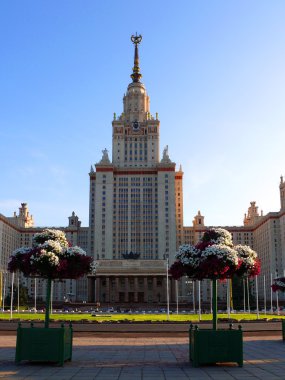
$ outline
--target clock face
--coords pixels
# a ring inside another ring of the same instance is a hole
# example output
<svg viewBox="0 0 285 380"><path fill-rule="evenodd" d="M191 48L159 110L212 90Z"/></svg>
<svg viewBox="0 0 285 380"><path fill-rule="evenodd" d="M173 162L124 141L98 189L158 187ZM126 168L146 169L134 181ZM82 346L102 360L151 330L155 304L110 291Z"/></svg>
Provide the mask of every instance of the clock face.
<svg viewBox="0 0 285 380"><path fill-rule="evenodd" d="M138 131L140 128L139 122L138 121L134 121L132 124L132 127L134 131Z"/></svg>

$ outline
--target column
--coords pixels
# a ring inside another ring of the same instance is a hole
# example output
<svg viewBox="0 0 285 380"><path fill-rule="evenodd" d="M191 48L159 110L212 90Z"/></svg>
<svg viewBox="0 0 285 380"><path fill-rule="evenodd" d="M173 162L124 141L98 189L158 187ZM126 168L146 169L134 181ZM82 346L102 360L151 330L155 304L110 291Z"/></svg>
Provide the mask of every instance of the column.
<svg viewBox="0 0 285 380"><path fill-rule="evenodd" d="M157 302L158 301L157 296L157 278L155 275L153 278L153 302Z"/></svg>
<svg viewBox="0 0 285 380"><path fill-rule="evenodd" d="M120 292L119 283L119 279L117 276L115 279L115 302L119 303L117 302L119 302L119 290Z"/></svg>
<svg viewBox="0 0 285 380"><path fill-rule="evenodd" d="M88 302L92 302L92 304L95 300L95 278L93 277L88 277L87 291L88 293Z"/></svg>
<svg viewBox="0 0 285 380"><path fill-rule="evenodd" d="M161 302L166 303L167 301L167 293L166 295L167 290L166 281L167 281L165 277L163 277L162 280L162 287Z"/></svg>
<svg viewBox="0 0 285 380"><path fill-rule="evenodd" d="M106 302L110 302L110 278L108 277L106 277Z"/></svg>
<svg viewBox="0 0 285 380"><path fill-rule="evenodd" d="M129 293L128 295L129 289L129 281L128 277L125 277L125 302L129 302Z"/></svg>
<svg viewBox="0 0 285 380"><path fill-rule="evenodd" d="M177 281L171 278L170 279L170 302L176 302L176 286L175 281Z"/></svg>
<svg viewBox="0 0 285 380"><path fill-rule="evenodd" d="M96 277L95 282L96 286L95 284L95 294L96 292L95 302L101 302L100 291L101 293L101 279L100 277Z"/></svg>
<svg viewBox="0 0 285 380"><path fill-rule="evenodd" d="M147 283L148 278L146 277L144 277L144 302L148 302L148 281Z"/></svg>
<svg viewBox="0 0 285 380"><path fill-rule="evenodd" d="M138 278L136 277L134 277L134 302L138 302Z"/></svg>

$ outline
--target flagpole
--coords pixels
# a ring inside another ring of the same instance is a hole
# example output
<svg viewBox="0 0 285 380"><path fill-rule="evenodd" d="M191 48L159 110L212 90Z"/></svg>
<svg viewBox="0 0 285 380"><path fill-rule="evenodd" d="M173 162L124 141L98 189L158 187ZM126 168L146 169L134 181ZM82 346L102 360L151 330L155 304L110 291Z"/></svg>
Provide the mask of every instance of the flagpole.
<svg viewBox="0 0 285 380"><path fill-rule="evenodd" d="M11 284L11 288L10 303L10 319L14 318L13 317L13 301L14 285L14 277L15 273L13 271L12 273Z"/></svg>
<svg viewBox="0 0 285 380"><path fill-rule="evenodd" d="M265 274L264 277L264 311L266 316L267 311L266 302L266 283Z"/></svg>
<svg viewBox="0 0 285 380"><path fill-rule="evenodd" d="M259 299L258 286L258 282L257 275L255 276L256 288L256 303L257 315L257 319L259 319Z"/></svg>
<svg viewBox="0 0 285 380"><path fill-rule="evenodd" d="M37 287L36 276L34 279L34 311L36 314L37 308Z"/></svg>
<svg viewBox="0 0 285 380"><path fill-rule="evenodd" d="M5 305L6 289L6 275L7 275L6 271L3 271L4 276L3 287L3 301L2 299L3 303L2 301L3 307L3 313L5 310Z"/></svg>
<svg viewBox="0 0 285 380"><path fill-rule="evenodd" d="M179 304L178 297L179 299L178 294L178 280L175 281L176 291L176 313L178 316L179 312Z"/></svg>
<svg viewBox="0 0 285 380"><path fill-rule="evenodd" d="M199 279L198 284L198 299L199 315L199 323L201 320L201 282Z"/></svg>
<svg viewBox="0 0 285 380"><path fill-rule="evenodd" d="M19 314L20 302L20 290L19 286L20 280L19 282L20 273L18 270L17 283L17 290L18 288L17 297L17 308Z"/></svg>
<svg viewBox="0 0 285 380"><path fill-rule="evenodd" d="M195 282L196 281L192 280L193 292L192 296L193 300L193 313L194 315L196 311L195 304Z"/></svg>
<svg viewBox="0 0 285 380"><path fill-rule="evenodd" d="M249 281L247 277L247 294L248 308L248 312L250 315L250 303L249 294L250 296L249 287Z"/></svg>
<svg viewBox="0 0 285 380"><path fill-rule="evenodd" d="M166 277L167 281L166 285L167 299L167 320L169 320L169 278L168 269L169 265L168 256L166 259Z"/></svg>
<svg viewBox="0 0 285 380"><path fill-rule="evenodd" d="M227 308L228 318L230 318L230 281L231 280L227 279Z"/></svg>
<svg viewBox="0 0 285 380"><path fill-rule="evenodd" d="M270 287L270 299L271 308L270 310L272 315L273 313L273 296L272 287ZM270 274L271 286L273 282L273 277L271 272Z"/></svg>
<svg viewBox="0 0 285 380"><path fill-rule="evenodd" d="M212 300L213 296L213 283L214 282L210 281L210 312L212 315L213 311L213 304Z"/></svg>
<svg viewBox="0 0 285 380"><path fill-rule="evenodd" d="M54 282L52 279L51 284L51 290L50 305L50 314L53 314L53 294L54 286Z"/></svg>
<svg viewBox="0 0 285 380"><path fill-rule="evenodd" d="M245 279L243 279L243 294L244 308L244 314L246 311L246 298L245 283Z"/></svg>

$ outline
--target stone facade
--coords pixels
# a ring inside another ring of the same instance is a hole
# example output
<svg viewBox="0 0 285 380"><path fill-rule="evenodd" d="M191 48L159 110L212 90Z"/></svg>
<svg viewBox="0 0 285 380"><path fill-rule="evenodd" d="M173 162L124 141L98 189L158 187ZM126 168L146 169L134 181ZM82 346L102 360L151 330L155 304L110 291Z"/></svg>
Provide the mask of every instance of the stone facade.
<svg viewBox="0 0 285 380"><path fill-rule="evenodd" d="M112 151L111 160L106 149L102 150L102 159L90 168L89 227L83 227L74 212L69 218L68 226L59 228L64 231L72 245L79 245L99 263L96 276L79 280L67 280L54 284L53 297L56 301L68 300L114 303L122 302L131 303L135 302L157 303L166 301L166 259L171 264L174 260L176 250L182 244L195 244L207 228L200 210L194 218L192 226L184 226L183 217L183 173L181 165L177 171L176 165L170 158L167 145L160 153L160 123L157 112L154 117L150 111L150 100L145 87L141 80L138 51L139 37L134 37L135 55L132 79L123 98L123 112L118 116L114 114L112 125ZM285 269L285 182L281 176L280 187L280 211L264 215L258 212L258 207L252 201L244 220L243 226L228 226L224 227L232 233L234 244L247 244L257 251L262 261L262 271L259 281L260 288L265 278L267 285L267 297L269 297L271 276L282 275ZM7 218L0 213L0 301L4 291L4 282L9 283L10 279L6 271L8 258L13 250L18 247L31 245L33 235L43 229L34 227L34 219L30 214L26 203L22 203L19 213ZM190 284L188 279L179 282L179 297L189 300ZM201 284L202 300L210 301L210 286L206 281ZM45 298L45 281L37 280L37 296ZM30 295L34 296L34 280L25 279ZM131 253L138 255L139 259L131 261L122 257ZM170 278L170 298L174 302L175 296L173 283ZM225 285L220 286L220 297L224 297ZM197 295L197 285L194 291Z"/></svg>

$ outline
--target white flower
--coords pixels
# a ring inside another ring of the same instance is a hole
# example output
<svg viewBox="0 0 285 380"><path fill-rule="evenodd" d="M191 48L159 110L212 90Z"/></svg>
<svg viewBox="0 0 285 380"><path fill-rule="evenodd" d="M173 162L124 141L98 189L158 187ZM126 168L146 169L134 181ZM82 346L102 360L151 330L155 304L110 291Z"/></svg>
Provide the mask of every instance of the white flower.
<svg viewBox="0 0 285 380"><path fill-rule="evenodd" d="M85 257L86 253L82 248L81 248L77 246L73 246L75 247L69 247L65 252L65 256L73 256L77 254L84 255Z"/></svg>
<svg viewBox="0 0 285 380"><path fill-rule="evenodd" d="M214 239L210 239L212 240L210 241L216 244L220 244L224 245L231 246L233 245L232 241L232 237L231 233L224 229L220 228L214 228L213 230L219 235L218 238Z"/></svg>
<svg viewBox="0 0 285 380"><path fill-rule="evenodd" d="M12 252L11 256L15 256L28 253L31 251L31 248L25 247L21 247L19 248L18 248Z"/></svg>
<svg viewBox="0 0 285 380"><path fill-rule="evenodd" d="M63 247L66 248L68 247L68 243L64 232L60 230L46 229L42 232L34 235L33 242L34 246L37 246L45 241L51 240L56 241Z"/></svg>
<svg viewBox="0 0 285 380"><path fill-rule="evenodd" d="M60 254L61 253L63 249L61 245L58 241L52 240L48 240L41 244L40 243L39 248L45 249L45 250L56 253L56 254Z"/></svg>
<svg viewBox="0 0 285 380"><path fill-rule="evenodd" d="M200 251L193 246L191 245L186 244L179 247L179 251L176 254L176 259L178 260L185 266L197 267L199 264L200 255Z"/></svg>
<svg viewBox="0 0 285 380"><path fill-rule="evenodd" d="M242 261L245 266L249 269L253 267L255 265L257 257L257 253L248 246L244 245L239 245L235 246L236 251L237 249L238 256Z"/></svg>
<svg viewBox="0 0 285 380"><path fill-rule="evenodd" d="M201 261L205 261L206 260L210 257L215 257L220 260L224 261L225 264L229 264L237 266L238 264L238 258L237 251L234 249L226 245L219 244L219 245L215 244L205 248L205 249L201 254Z"/></svg>

